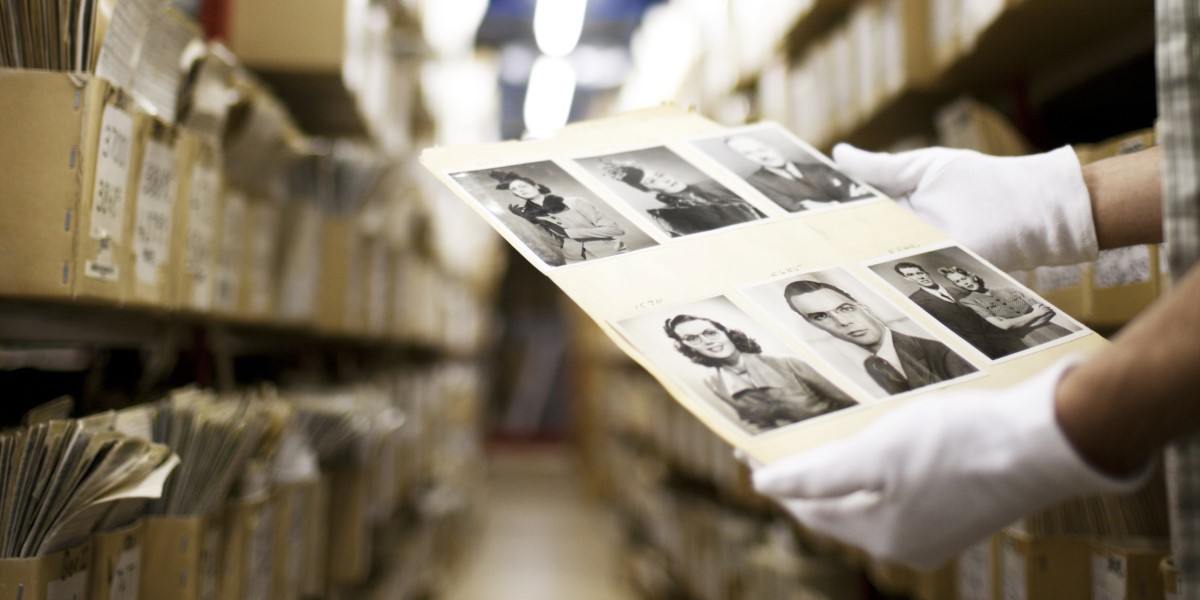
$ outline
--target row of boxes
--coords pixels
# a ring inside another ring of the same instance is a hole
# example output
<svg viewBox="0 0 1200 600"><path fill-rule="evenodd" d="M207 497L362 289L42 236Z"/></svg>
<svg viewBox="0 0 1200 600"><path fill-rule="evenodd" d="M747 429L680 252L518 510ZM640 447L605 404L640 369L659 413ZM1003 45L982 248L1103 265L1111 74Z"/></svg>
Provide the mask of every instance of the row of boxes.
<svg viewBox="0 0 1200 600"><path fill-rule="evenodd" d="M924 600L1027 598L1070 598L1157 599L1173 588L1173 571L1158 572L1166 552L1165 537L1127 537L1166 534L1157 515L1165 512L1160 477L1152 482L1160 491L1148 490L1131 496L1098 498L1099 508L1087 510L1083 503L1067 503L1021 529L1011 528L966 551L948 566L928 573L874 561L858 551L804 532L804 543L823 552L760 548L743 556L748 542L737 536L739 515L756 512L762 520L779 514L769 501L755 495L747 479L747 469L735 460L729 447L668 396L652 379L629 364L613 360L602 333L588 321L575 320L575 345L583 355L575 393L580 400L580 435L593 483L639 526L636 538L653 547L630 552L632 566L642 573L657 561L666 565L673 577L685 577L689 591L704 590L700 597L789 598L803 590L828 594L829 589L842 590L828 597L857 597L845 587L859 567L879 589ZM703 499L673 491L670 482L673 473L710 485L717 496ZM1056 518L1079 522L1067 529L1093 533L1069 537L1037 533ZM723 563L703 551L715 539L738 550ZM739 596L730 589L754 590L753 596Z"/></svg>
<svg viewBox="0 0 1200 600"><path fill-rule="evenodd" d="M823 147L854 129L907 90L933 89L940 74L974 46L975 40L1007 10L1022 0L869 0L855 3L847 19L807 46L803 54L794 60L782 55L775 56L760 72L758 93L762 118L784 123L800 137Z"/></svg>
<svg viewBox="0 0 1200 600"><path fill-rule="evenodd" d="M301 398L339 406L354 401L350 421L361 424L351 445L361 450L327 465L323 456L320 473L281 476L264 465L278 461L276 442L263 442L257 476L243 475L241 491L214 514L183 516L145 516L123 529L93 534L88 542L69 550L37 558L0 560L0 596L29 600L58 599L126 600L149 599L214 600L218 598L285 599L323 597L372 585L372 580L387 575L378 573L379 558L401 551L381 544L381 530L413 520L402 508L416 508L420 520L443 522L445 515L421 515L422 494L431 487L459 491L460 497L470 498L482 477L482 444L478 438L479 403L482 396L481 370L465 364L445 363L372 375L368 384L258 396L253 402L302 407ZM362 412L370 407L391 406L404 416L403 423L385 427L379 414ZM293 416L283 416L277 425L284 432L301 422ZM430 565L443 563L448 557L436 555L423 558ZM269 471L276 480L268 485L263 478ZM408 543L400 535L393 543Z"/></svg>
<svg viewBox="0 0 1200 600"><path fill-rule="evenodd" d="M0 560L0 595L28 600L70 598L98 600L135 600L139 598L215 599L220 598L296 598L322 595L327 571L332 576L337 563L323 561L335 554L320 551L323 532L334 513L327 514L328 482L311 482L278 487L270 496L255 501L231 503L221 515L190 517L148 517L122 529L95 534L88 543L44 557Z"/></svg>
<svg viewBox="0 0 1200 600"><path fill-rule="evenodd" d="M355 216L324 211L310 201L286 201L260 190L239 189L222 176L222 152L212 141L168 124L134 107L128 95L98 78L60 73L0 70L0 118L7 133L0 143L0 157L10 168L0 187L0 296L9 298L70 300L208 315L234 320L313 328L330 333L442 343L470 349L483 333L482 300L468 285L446 278L432 261L394 247L380 234L368 235Z"/></svg>

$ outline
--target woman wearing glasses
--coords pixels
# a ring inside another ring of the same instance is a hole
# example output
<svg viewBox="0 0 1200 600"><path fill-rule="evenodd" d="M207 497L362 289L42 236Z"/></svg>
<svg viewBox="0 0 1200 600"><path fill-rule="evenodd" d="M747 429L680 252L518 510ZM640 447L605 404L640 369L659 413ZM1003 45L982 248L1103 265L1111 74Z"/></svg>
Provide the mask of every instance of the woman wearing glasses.
<svg viewBox="0 0 1200 600"><path fill-rule="evenodd" d="M681 314L665 321L664 331L675 343L676 350L694 362L709 369L705 384L711 391L735 410L741 420L761 432L855 405L855 401L802 361L793 357L763 355L759 344L744 333L707 318Z"/></svg>

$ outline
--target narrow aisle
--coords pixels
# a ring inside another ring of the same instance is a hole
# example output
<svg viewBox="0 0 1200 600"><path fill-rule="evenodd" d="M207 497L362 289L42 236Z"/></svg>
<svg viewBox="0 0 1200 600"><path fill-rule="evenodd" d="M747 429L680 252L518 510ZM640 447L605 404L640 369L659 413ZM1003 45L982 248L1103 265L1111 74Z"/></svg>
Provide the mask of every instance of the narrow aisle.
<svg viewBox="0 0 1200 600"><path fill-rule="evenodd" d="M619 563L619 548L614 518L585 493L583 478L569 449L558 447L543 447L530 449L502 449L493 453L488 493L483 506L478 540L470 541L463 562L453 572L442 600L633 600L637 597L630 589Z"/></svg>

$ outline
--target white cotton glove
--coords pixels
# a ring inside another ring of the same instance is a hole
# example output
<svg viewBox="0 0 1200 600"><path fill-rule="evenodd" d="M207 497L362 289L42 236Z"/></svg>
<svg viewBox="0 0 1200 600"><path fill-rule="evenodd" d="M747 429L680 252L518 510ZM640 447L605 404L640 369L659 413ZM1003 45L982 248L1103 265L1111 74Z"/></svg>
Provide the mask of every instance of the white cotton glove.
<svg viewBox="0 0 1200 600"><path fill-rule="evenodd" d="M1096 259L1098 248L1089 195L1083 179L1080 163L1069 145L1047 153L1018 157L994 157L967 150L928 148L895 154L867 152L842 143L834 148L833 156L841 169L887 193L927 223L933 225L1004 270L1024 270L1043 265L1069 265Z"/></svg>
<svg viewBox="0 0 1200 600"><path fill-rule="evenodd" d="M807 528L858 547L881 558L924 568L937 567L975 542L1023 516L1074 496L1108 492L1132 492L1149 476L1149 467L1129 478L1116 480L1087 465L1060 431L1055 414L1054 397L1059 378L1074 361L1066 359L1025 382L1006 390L947 393L921 399L888 414L852 436L784 459L753 471L754 488L778 501Z"/></svg>

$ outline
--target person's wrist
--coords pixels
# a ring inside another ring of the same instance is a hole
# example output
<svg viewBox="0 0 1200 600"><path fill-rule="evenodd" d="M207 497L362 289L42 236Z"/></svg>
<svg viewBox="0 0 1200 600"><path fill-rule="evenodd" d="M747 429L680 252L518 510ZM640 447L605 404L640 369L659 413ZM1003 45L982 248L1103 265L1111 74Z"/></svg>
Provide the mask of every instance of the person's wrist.
<svg viewBox="0 0 1200 600"><path fill-rule="evenodd" d="M1103 392L1092 384L1093 378L1089 370L1079 364L1065 371L1056 388L1054 400L1055 419L1063 436L1081 459L1096 470L1108 476L1119 479L1135 476L1152 458L1152 450L1133 447L1125 443L1113 443L1117 439L1129 439L1124 429L1132 425L1127 420L1104 409L1108 403L1096 402L1096 396Z"/></svg>
<svg viewBox="0 0 1200 600"><path fill-rule="evenodd" d="M1083 167L1074 149L1069 146L1064 146L1039 156L1044 157L1049 173L1048 183L1056 193L1057 199L1045 209L1054 213L1049 220L1046 215L1040 215L1036 218L1061 224L1062 230L1051 232L1051 238L1046 240L1045 252L1049 259L1045 264L1056 265L1076 264L1096 259L1099 251L1091 192Z"/></svg>

